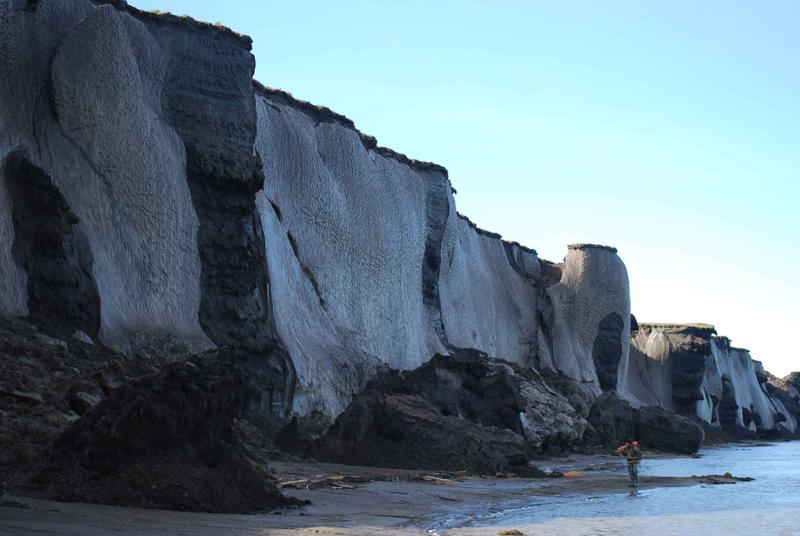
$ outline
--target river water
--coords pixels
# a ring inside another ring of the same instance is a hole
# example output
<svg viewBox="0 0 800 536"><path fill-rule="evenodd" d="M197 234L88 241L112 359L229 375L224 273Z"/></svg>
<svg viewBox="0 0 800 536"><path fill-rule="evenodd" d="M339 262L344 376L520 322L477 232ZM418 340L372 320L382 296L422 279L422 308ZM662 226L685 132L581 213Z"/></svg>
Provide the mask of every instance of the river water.
<svg viewBox="0 0 800 536"><path fill-rule="evenodd" d="M641 490L634 494L615 494L594 496L536 497L527 503L491 504L441 520L430 532L449 535L496 534L498 529L517 528L526 534L547 535L565 534L588 535L728 535L732 536L757 535L800 535L800 441L751 445L738 444L701 451L702 458L646 459L639 472L643 476L684 476L732 473L737 476L752 476L755 481L726 485L701 485ZM621 463L618 470L625 471Z"/></svg>

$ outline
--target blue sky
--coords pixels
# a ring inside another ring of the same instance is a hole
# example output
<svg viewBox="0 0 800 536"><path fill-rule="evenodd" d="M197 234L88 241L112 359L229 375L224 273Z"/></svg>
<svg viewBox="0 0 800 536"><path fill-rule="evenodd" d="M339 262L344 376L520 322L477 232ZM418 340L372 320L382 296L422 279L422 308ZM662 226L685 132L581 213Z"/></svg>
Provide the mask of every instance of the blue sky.
<svg viewBox="0 0 800 536"><path fill-rule="evenodd" d="M320 2L130 0L132 5L217 21L253 37L258 80L351 117L362 131L376 136L381 145L448 167L459 209L479 225L537 249L544 258L561 261L570 242L596 242L617 246L630 274L633 310L640 321L709 322L780 375L800 368L800 355L787 338L797 327L800 206L800 2L562 2L380 1Z"/></svg>

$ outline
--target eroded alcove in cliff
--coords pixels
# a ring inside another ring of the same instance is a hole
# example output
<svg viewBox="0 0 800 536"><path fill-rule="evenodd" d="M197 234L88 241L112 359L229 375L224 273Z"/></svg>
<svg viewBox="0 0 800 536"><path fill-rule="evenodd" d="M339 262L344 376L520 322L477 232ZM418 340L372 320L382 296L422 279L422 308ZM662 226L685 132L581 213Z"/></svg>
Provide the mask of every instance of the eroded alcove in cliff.
<svg viewBox="0 0 800 536"><path fill-rule="evenodd" d="M92 276L92 259L86 243L77 226L79 222L61 193L44 171L32 163L22 151L8 154L4 163L7 190L10 194L15 237L13 248L16 259L27 274L28 307L31 319L36 322L69 334L78 329L96 337L100 323L100 306L98 292Z"/></svg>

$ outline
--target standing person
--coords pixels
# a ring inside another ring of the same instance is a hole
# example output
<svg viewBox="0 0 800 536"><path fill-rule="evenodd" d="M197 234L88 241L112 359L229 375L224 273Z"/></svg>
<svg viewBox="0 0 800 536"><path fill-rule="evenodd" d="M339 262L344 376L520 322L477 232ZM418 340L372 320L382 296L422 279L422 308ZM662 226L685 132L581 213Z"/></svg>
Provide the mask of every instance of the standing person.
<svg viewBox="0 0 800 536"><path fill-rule="evenodd" d="M630 487L638 488L639 485L638 470L639 463L641 462L642 456L638 441L627 440L624 444L617 448L615 452L622 455L626 458L628 468L628 472L630 480Z"/></svg>

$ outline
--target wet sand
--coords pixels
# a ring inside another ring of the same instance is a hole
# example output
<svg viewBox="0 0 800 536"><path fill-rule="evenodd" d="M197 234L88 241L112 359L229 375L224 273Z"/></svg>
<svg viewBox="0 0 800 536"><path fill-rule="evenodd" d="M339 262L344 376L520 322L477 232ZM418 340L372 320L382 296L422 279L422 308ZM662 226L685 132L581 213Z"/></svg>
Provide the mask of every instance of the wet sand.
<svg viewBox="0 0 800 536"><path fill-rule="evenodd" d="M43 501L16 497L5 497L5 503L0 506L0 535L59 535L92 536L109 534L122 535L324 535L361 535L384 534L410 535L429 534L426 529L452 515L471 511L491 503L518 501L522 503L529 497L546 496L593 495L628 492L627 478L619 470L622 463L619 458L610 456L572 456L567 458L536 461L538 465L563 471L572 470L580 471L582 476L571 478L522 479L518 478L467 478L459 476L325 464L301 463L274 463L275 475L283 482L309 481L309 490L301 483L285 489L288 495L311 501L309 506L259 515L233 515L189 513ZM592 520L563 520L574 524L575 530L559 525L520 527L527 534L623 534L627 532L592 532L578 525L592 524ZM666 477L648 476L641 479L641 490L670 486L687 486L709 482L700 477ZM440 533L458 535L497 534L499 527L486 527L478 529L453 529Z"/></svg>

